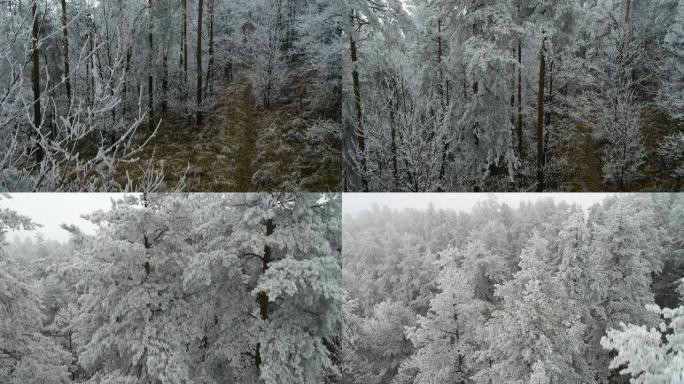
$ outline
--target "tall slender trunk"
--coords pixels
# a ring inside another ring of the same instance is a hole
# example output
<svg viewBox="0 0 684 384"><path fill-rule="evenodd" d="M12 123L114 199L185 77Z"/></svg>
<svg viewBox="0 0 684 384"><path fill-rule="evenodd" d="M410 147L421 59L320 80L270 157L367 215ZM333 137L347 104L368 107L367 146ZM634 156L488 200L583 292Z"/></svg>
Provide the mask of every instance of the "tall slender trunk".
<svg viewBox="0 0 684 384"><path fill-rule="evenodd" d="M70 105L71 105L72 96L71 89L70 73L69 54L69 45L67 23L68 25L67 15L67 11L66 0L61 0L62 17L63 37L63 49L64 71L65 85L67 97Z"/></svg>
<svg viewBox="0 0 684 384"><path fill-rule="evenodd" d="M517 53L518 57L518 65L519 63L518 72L517 94L518 104L517 129L518 148L518 152L519 156L522 156L524 151L523 142L523 134L522 111L522 63L521 44L521 40L519 40Z"/></svg>
<svg viewBox="0 0 684 384"><path fill-rule="evenodd" d="M439 73L439 87L438 89L442 111L447 107L448 101L445 104L445 93L447 93L447 100L448 98L448 90L445 90L443 65L442 60L443 55L441 23L441 18L438 21L437 50L437 61ZM441 161L439 177L440 184L445 176L446 168L447 155L449 148L449 143L447 138L443 138Z"/></svg>
<svg viewBox="0 0 684 384"><path fill-rule="evenodd" d="M396 89L394 93L395 93L389 101L390 103L389 108L390 112L389 116L390 118L391 140L391 144L390 148L392 160L392 171L393 183L392 190L397 192L398 186L398 161L397 154L396 131L395 116L395 112L397 108L396 95Z"/></svg>
<svg viewBox="0 0 684 384"><path fill-rule="evenodd" d="M356 137L361 159L361 175L363 191L368 191L369 189L367 174L367 163L365 149L365 136L363 131L361 101L359 73L357 69L358 62L358 58L356 42L353 37L354 19L353 9L350 16L351 20L350 41L350 45L352 69L353 100L356 113L356 119L357 127Z"/></svg>
<svg viewBox="0 0 684 384"><path fill-rule="evenodd" d="M545 109L545 126L548 127L550 126L552 122L551 117L553 105L553 101L554 95L553 96L554 78L554 60L551 60L549 67L547 71L548 73L548 77L549 89L547 95L545 99L548 105Z"/></svg>
<svg viewBox="0 0 684 384"><path fill-rule="evenodd" d="M32 15L33 19L32 26L32 84L33 96L34 124L35 128L40 132L42 119L40 95L40 74L39 39L40 26L39 25L37 9L37 0L34 0L32 7ZM42 146L40 134L38 134L38 144L35 156L36 163L42 162L44 155L44 151Z"/></svg>
<svg viewBox="0 0 684 384"><path fill-rule="evenodd" d="M96 61L95 46L94 39L96 34L94 21L89 21L89 39L90 57L88 61L89 67L88 73L89 85L89 99L91 107L94 105L95 97L95 59Z"/></svg>
<svg viewBox="0 0 684 384"><path fill-rule="evenodd" d="M107 64L108 68L113 68L112 55L112 36L111 38L109 23L106 23L104 30L105 31L104 35L106 43L106 50ZM117 107L113 107L111 111L112 121L112 127L110 130L110 141L113 146L116 141L116 132L114 128L116 126L117 118ZM110 76L109 81L110 96L114 99L115 91L115 81L114 76ZM104 6L103 9L105 18L109 19L107 12L108 7Z"/></svg>
<svg viewBox="0 0 684 384"><path fill-rule="evenodd" d="M296 18L296 11L294 3L290 0L289 4L288 21L288 25L286 37L287 45L288 48L292 46L292 42L294 41L294 22Z"/></svg>
<svg viewBox="0 0 684 384"><path fill-rule="evenodd" d="M68 350L71 356L75 359L79 356L74 352L73 347L73 333L72 331L68 331ZM74 382L76 381L76 375L77 371L73 370L72 372L71 370L71 381Z"/></svg>
<svg viewBox="0 0 684 384"><path fill-rule="evenodd" d="M545 85L546 69L545 46L545 40L543 41L540 51L539 87L538 92L537 139L537 192L541 192L545 189L544 182L544 103Z"/></svg>
<svg viewBox="0 0 684 384"><path fill-rule="evenodd" d="M45 124L47 124L48 140L51 141L55 138L55 124L57 109L51 107L49 102L42 111L43 114L46 115L46 119ZM54 100L55 96L55 80L51 78L48 81L48 92L50 99ZM46 51L43 51L43 59L45 63L56 62L55 52L53 51L51 55L50 59L48 59L48 55Z"/></svg>
<svg viewBox="0 0 684 384"><path fill-rule="evenodd" d="M625 21L625 25L628 25L629 23L631 7L631 0L626 0L626 6Z"/></svg>
<svg viewBox="0 0 684 384"><path fill-rule="evenodd" d="M153 54L154 50L153 43L153 31L152 0L148 0L148 42L149 46L148 61L148 111L149 115L148 126L151 130L154 123L154 88L153 65Z"/></svg>
<svg viewBox="0 0 684 384"><path fill-rule="evenodd" d="M126 80L128 72L130 68L130 64L132 56L132 47L133 46L129 45L126 55L126 61L124 69L123 93L123 101L122 99L123 107L123 117L125 118L127 115L127 109L128 101L127 96L128 84L128 80Z"/></svg>
<svg viewBox="0 0 684 384"><path fill-rule="evenodd" d="M258 293L257 300L259 307L261 320L266 321L269 317L269 303L268 294L262 291ZM264 254L262 260L262 275L269 269L269 265L272 259L272 250L270 245L264 245ZM255 357L255 366L260 375L260 370L262 362L260 350L261 345L257 342ZM275 225L272 219L266 221L266 236L271 236L275 229Z"/></svg>
<svg viewBox="0 0 684 384"><path fill-rule="evenodd" d="M187 93L188 71L188 59L187 28L187 0L182 0L182 27L181 58L181 62L183 70L183 84L182 88L183 90L184 104L187 108Z"/></svg>
<svg viewBox="0 0 684 384"><path fill-rule="evenodd" d="M440 104L443 109L445 105L444 100L444 76L442 64L442 57L443 53L442 48L441 25L441 18L438 22L437 47L437 61L439 77L438 93L440 98Z"/></svg>
<svg viewBox="0 0 684 384"><path fill-rule="evenodd" d="M209 60L207 72L206 77L206 86L205 95L212 90L212 84L211 82L213 74L214 60L214 10L215 0L211 0L210 5L209 35Z"/></svg>
<svg viewBox="0 0 684 384"><path fill-rule="evenodd" d="M161 105L162 113L166 113L168 106L168 99L167 101L168 93L168 57L167 53L168 51L165 47L164 51L162 63L162 100Z"/></svg>
<svg viewBox="0 0 684 384"><path fill-rule="evenodd" d="M196 52L197 72L197 101L196 122L198 126L203 126L202 103L202 35L203 13L203 0L198 0L198 11L197 34L197 48Z"/></svg>

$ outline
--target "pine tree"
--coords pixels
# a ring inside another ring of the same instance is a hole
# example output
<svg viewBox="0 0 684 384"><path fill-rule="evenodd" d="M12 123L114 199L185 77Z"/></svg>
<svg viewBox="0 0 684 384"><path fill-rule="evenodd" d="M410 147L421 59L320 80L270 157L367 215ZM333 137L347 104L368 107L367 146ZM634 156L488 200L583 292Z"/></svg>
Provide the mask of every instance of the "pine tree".
<svg viewBox="0 0 684 384"><path fill-rule="evenodd" d="M489 333L488 339L489 349L482 357L488 363L488 367L473 376L477 382L486 383L490 381L495 382L522 383L535 382L574 383L587 381L594 377L587 373L586 363L582 357L585 350L583 336L586 331L586 324L582 323L582 316L572 308L563 305L569 301L568 294L558 283L558 279L552 275L550 246L546 240L536 236L522 253L520 265L521 270L514 275L513 279L497 287L496 294L502 301L502 308L493 313L493 317L488 325Z"/></svg>
<svg viewBox="0 0 684 384"><path fill-rule="evenodd" d="M645 326L621 323L619 329L610 329L605 337L601 340L601 344L604 348L617 351L617 356L610 362L610 369L620 369L620 373L631 377L630 382L636 384L663 384L684 381L684 361L681 356L684 351L684 336L682 332L684 325L684 306L673 309L661 308L653 304L647 308L655 314L660 316L662 321L658 327L649 328Z"/></svg>
<svg viewBox="0 0 684 384"><path fill-rule="evenodd" d="M30 283L28 273L7 253L5 235L10 230L35 228L35 224L28 218L8 209L1 209L0 214L0 381L10 384L31 383L68 383L70 379L68 369L71 356L45 334L42 309L43 305L34 287Z"/></svg>
<svg viewBox="0 0 684 384"><path fill-rule="evenodd" d="M481 248L481 242L472 243L463 253L450 251L444 252L438 286L440 292L430 301L430 309L426 316L419 316L415 327L407 328L407 335L417 349L404 369L416 369L415 383L451 382L458 383L467 383L472 375L483 367L477 358L477 353L483 346L481 335L491 303L484 300L478 290L483 288L478 280L486 279L491 272L496 282L496 269L486 270L486 255ZM483 269L477 268L470 269L473 263L482 263ZM459 264L464 260L471 260L468 266Z"/></svg>

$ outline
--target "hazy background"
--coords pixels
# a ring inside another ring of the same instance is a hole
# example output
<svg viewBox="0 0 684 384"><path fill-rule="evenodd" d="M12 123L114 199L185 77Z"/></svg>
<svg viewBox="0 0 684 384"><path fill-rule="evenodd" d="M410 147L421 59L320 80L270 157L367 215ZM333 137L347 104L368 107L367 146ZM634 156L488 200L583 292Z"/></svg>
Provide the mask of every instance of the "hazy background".
<svg viewBox="0 0 684 384"><path fill-rule="evenodd" d="M477 203L492 197L499 201L515 208L523 201L534 201L545 198L577 204L586 209L606 198L609 193L498 193L494 194L474 193L343 193L343 213L355 216L362 211L372 209L374 205L398 210L409 208L424 210L431 204L437 209L451 209L457 211L470 211ZM124 194L90 193L59 194L55 193L32 194L28 193L9 194L10 198L0 196L0 209L9 208L27 216L44 226L32 231L13 231L8 234L7 239L12 242L15 237L22 238L33 237L39 232L47 239L62 241L68 240L70 234L59 226L63 223L74 224L87 233L93 233L96 227L79 216L99 209L108 210L111 206L111 199L120 199Z"/></svg>
<svg viewBox="0 0 684 384"><path fill-rule="evenodd" d="M491 197L514 208L518 207L522 201L534 201L544 198L551 198L557 201L564 201L570 204L577 204L585 210L612 194L604 193L493 193L489 194L483 193L343 193L343 213L355 216L362 211L371 209L375 205L381 207L386 206L392 209L401 210L407 208L426 210L431 202L436 209L451 209L457 211L469 211L479 202L486 200Z"/></svg>
<svg viewBox="0 0 684 384"><path fill-rule="evenodd" d="M94 233L96 226L81 218L81 215L90 213L99 209L106 210L111 207L111 199L119 199L125 194L95 193L13 193L6 196L0 195L0 209L8 208L31 218L35 222L44 226L31 231L12 231L7 234L7 240L11 242L16 238L34 237L37 233L41 233L45 238L60 241L67 241L70 234L59 226L63 223L76 225L86 233Z"/></svg>

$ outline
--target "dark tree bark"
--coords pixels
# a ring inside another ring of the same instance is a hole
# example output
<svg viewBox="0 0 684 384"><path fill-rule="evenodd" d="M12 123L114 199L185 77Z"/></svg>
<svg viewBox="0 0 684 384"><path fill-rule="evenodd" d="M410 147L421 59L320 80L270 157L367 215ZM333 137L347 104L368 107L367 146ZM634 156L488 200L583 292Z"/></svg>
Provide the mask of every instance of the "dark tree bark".
<svg viewBox="0 0 684 384"><path fill-rule="evenodd" d="M95 46L94 42L95 34L95 29L94 20L91 19L88 24L89 32L89 45L91 58L88 61L88 68L89 90L89 100L91 107L94 105L95 91L95 81L94 77L95 61Z"/></svg>
<svg viewBox="0 0 684 384"><path fill-rule="evenodd" d="M545 127L549 127L552 123L552 114L553 102L554 94L553 96L554 80L554 60L551 60L549 67L547 71L548 75L548 79L549 89L545 101L549 105L545 109ZM545 144L546 147L546 141Z"/></svg>
<svg viewBox="0 0 684 384"><path fill-rule="evenodd" d="M257 300L259 307L261 320L268 320L269 316L269 301L267 293L262 291L258 293ZM269 265L272 259L272 248L268 245L264 245L264 254L262 258L262 275L269 269ZM255 367L259 373L262 362L260 350L261 345L257 342L255 357ZM266 236L271 236L275 229L275 225L272 219L269 219L266 223Z"/></svg>
<svg viewBox="0 0 684 384"><path fill-rule="evenodd" d="M448 84L445 86L443 66L442 62L443 52L441 30L441 18L438 22L437 49L437 62L439 70L439 86L438 90L441 104L443 110L448 104ZM447 155L449 148L449 143L447 139L443 139L443 144L439 177L440 184L442 182L445 175L446 169ZM446 104L445 101L445 92L446 94ZM441 185L439 189L442 189Z"/></svg>
<svg viewBox="0 0 684 384"><path fill-rule="evenodd" d="M69 44L67 24L68 24L67 15L67 9L66 0L61 0L62 19L63 35L63 51L64 71L65 85L67 97L70 105L72 98L71 87L70 74L69 51Z"/></svg>
<svg viewBox="0 0 684 384"><path fill-rule="evenodd" d="M442 48L441 25L441 18L438 22L437 47L437 61L439 76L439 80L438 91L440 98L440 104L443 108L445 106L444 99L444 90L443 86L444 80L444 75L442 65L442 59L443 53Z"/></svg>
<svg viewBox="0 0 684 384"><path fill-rule="evenodd" d="M148 0L148 18L148 42L149 46L148 63L149 70L148 77L148 110L149 116L148 125L149 129L152 129L154 124L154 87L153 64L153 54L154 50L153 43L153 31L152 0Z"/></svg>
<svg viewBox="0 0 684 384"><path fill-rule="evenodd" d="M537 128L537 192L541 192L545 190L544 181L544 167L545 163L544 154L544 102L545 86L546 68L545 45L545 41L544 39L540 52L539 86L538 93Z"/></svg>
<svg viewBox="0 0 684 384"><path fill-rule="evenodd" d="M626 6L625 21L625 25L629 24L630 15L631 7L631 0L626 0Z"/></svg>
<svg viewBox="0 0 684 384"><path fill-rule="evenodd" d="M197 101L196 122L198 126L203 126L202 101L202 89L203 91L202 82L202 35L203 13L203 0L198 0L198 5L197 48L196 52L197 70Z"/></svg>
<svg viewBox="0 0 684 384"><path fill-rule="evenodd" d="M183 87L184 104L187 105L187 93L188 71L188 59L187 28L187 0L182 0L182 30L181 53L181 63L183 70Z"/></svg>
<svg viewBox="0 0 684 384"><path fill-rule="evenodd" d="M350 16L351 20L352 31L350 31L350 46L352 67L353 99L356 115L357 130L356 135L358 145L361 158L361 178L363 191L369 191L369 188L367 176L367 163L365 149L365 138L362 121L363 118L361 104L360 81L358 71L356 67L358 64L358 58L356 42L353 37L354 16L353 9Z"/></svg>
<svg viewBox="0 0 684 384"><path fill-rule="evenodd" d="M163 56L162 65L162 100L161 105L162 113L166 114L168 107L168 99L167 101L168 93L168 62L167 49L165 48Z"/></svg>
<svg viewBox="0 0 684 384"><path fill-rule="evenodd" d="M395 118L395 114L397 107L398 102L397 99L396 83L393 82L392 85L394 89L394 93L393 97L389 101L389 112L391 135L391 142L390 149L392 160L392 177L393 183L392 188L395 192L398 188L398 164L397 151Z"/></svg>
<svg viewBox="0 0 684 384"><path fill-rule="evenodd" d="M128 106L127 97L128 81L124 78L123 87L123 101L122 99L123 107L123 116L126 117L127 113L127 104ZM128 77L127 76L128 72L130 68L130 66L132 55L132 48L133 47L129 46L126 55L126 61L124 71L124 77Z"/></svg>
<svg viewBox="0 0 684 384"><path fill-rule="evenodd" d="M206 87L205 94L208 94L212 89L212 81L214 62L214 14L215 0L211 0L210 4L209 35L209 60L207 72L206 77Z"/></svg>
<svg viewBox="0 0 684 384"><path fill-rule="evenodd" d="M518 69L517 96L518 101L517 130L518 148L518 152L519 156L523 156L524 152L523 141L523 134L522 111L522 64L521 43L521 39L518 42L518 52L517 50L519 68Z"/></svg>
<svg viewBox="0 0 684 384"><path fill-rule="evenodd" d="M40 95L41 97L40 86L40 56L39 45L38 47L40 29L37 10L37 0L34 0L32 7L32 15L33 19L32 26L32 79L34 120L33 122L36 130L40 131L42 119ZM38 135L38 144L35 155L35 159L37 163L43 162L44 152L42 145L40 135Z"/></svg>

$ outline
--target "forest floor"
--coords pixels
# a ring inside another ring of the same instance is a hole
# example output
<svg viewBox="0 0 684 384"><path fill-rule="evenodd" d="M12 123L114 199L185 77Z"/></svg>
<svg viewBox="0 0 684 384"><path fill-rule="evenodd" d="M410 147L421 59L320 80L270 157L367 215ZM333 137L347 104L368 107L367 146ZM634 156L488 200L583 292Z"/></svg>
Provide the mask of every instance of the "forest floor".
<svg viewBox="0 0 684 384"><path fill-rule="evenodd" d="M127 171L133 178L139 177L152 157L157 167L163 164L164 178L167 189L173 189L185 176L186 191L217 192L221 191L240 192L297 189L298 184L311 191L328 191L338 189L341 174L309 177L313 182L308 181L306 171L317 173L317 169L309 164L326 164L326 159L319 158L320 153L309 158L303 155L309 153L304 132L307 125L305 119L297 117L296 101L281 103L269 110L256 105L249 76L240 73L219 97L214 108L206 114L204 127L195 126L195 118L172 112L165 114L157 133L139 155L137 161L125 164L118 169L119 178L124 179ZM137 141L141 142L150 132L141 132Z"/></svg>
<svg viewBox="0 0 684 384"><path fill-rule="evenodd" d="M255 111L254 100L252 94L251 84L245 76L241 76L234 88L229 96L232 102L224 103L225 108L225 112L220 114L225 116L225 122L228 134L237 139L234 145L236 147L235 156L235 165L231 170L235 184L232 190L238 192L246 192L254 189L252 183L252 177L254 173L253 164L256 157L257 126L255 120Z"/></svg>
<svg viewBox="0 0 684 384"><path fill-rule="evenodd" d="M253 101L247 80L240 79L228 87L224 95L219 99L215 110L205 116L206 122L204 126L198 127L195 122L195 117L169 111L162 119L157 134L144 148L137 161L125 165L118 170L122 177L127 171L134 178L140 175L152 158L157 168L163 165L164 180L167 187L172 188L178 184L185 175L187 190L212 192L225 191L249 191L251 174L249 161L250 147L254 145L254 140L247 140L245 133L249 127L255 132L253 121ZM150 133L141 132L139 140Z"/></svg>
<svg viewBox="0 0 684 384"><path fill-rule="evenodd" d="M645 178L637 185L637 189L643 191L679 191L684 187L681 183L681 179L673 178L674 166L671 164L665 164L658 152L659 147L666 136L677 133L680 128L672 121L668 119L665 112L652 106L645 108L642 114L644 141L646 152L646 162L643 168Z"/></svg>
<svg viewBox="0 0 684 384"><path fill-rule="evenodd" d="M570 144L571 148L570 153L570 162L574 165L570 177L571 191L577 192L580 191L600 191L603 189L602 172L602 163L600 151L600 145L592 138L591 131L585 124L578 124L574 137Z"/></svg>
<svg viewBox="0 0 684 384"><path fill-rule="evenodd" d="M678 190L682 188L678 181L671 176L673 170L671 166L664 164L658 150L663 139L670 134L676 133L677 127L672 121L668 120L665 113L652 106L644 109L642 116L644 145L646 150L646 160L641 169L643 173L643 178L633 185L628 186L626 191L651 191ZM608 144L597 141L593 136L590 127L583 124L577 124L574 139L570 141L569 160L573 170L570 175L569 187L572 192L597 192L611 190L612 187L603 183L601 151L603 146Z"/></svg>

